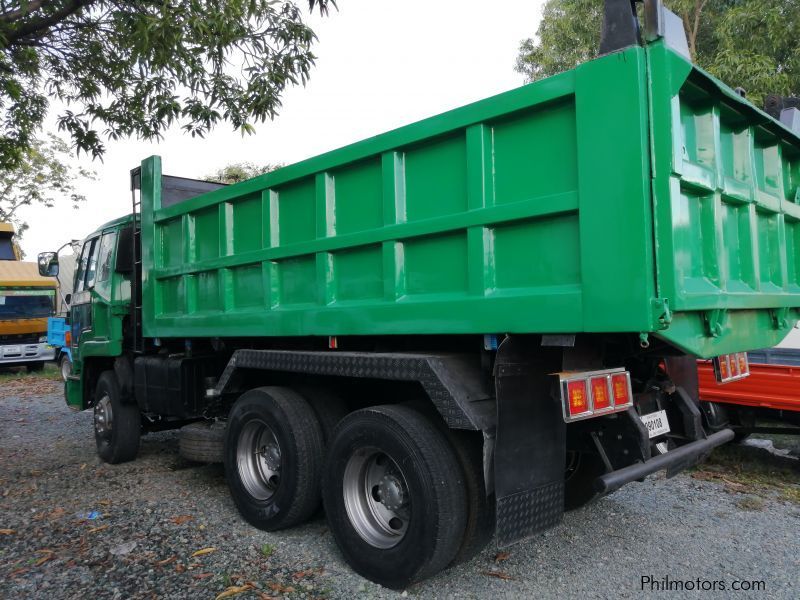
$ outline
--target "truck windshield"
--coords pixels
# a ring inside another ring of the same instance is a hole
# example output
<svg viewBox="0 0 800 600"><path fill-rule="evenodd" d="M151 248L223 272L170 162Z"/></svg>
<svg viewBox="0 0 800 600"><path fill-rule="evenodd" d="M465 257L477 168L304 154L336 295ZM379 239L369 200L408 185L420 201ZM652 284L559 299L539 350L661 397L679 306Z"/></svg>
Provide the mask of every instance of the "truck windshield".
<svg viewBox="0 0 800 600"><path fill-rule="evenodd" d="M0 290L0 320L6 320L32 318L39 318L51 316L53 311L54 291L50 290L35 291L29 290Z"/></svg>

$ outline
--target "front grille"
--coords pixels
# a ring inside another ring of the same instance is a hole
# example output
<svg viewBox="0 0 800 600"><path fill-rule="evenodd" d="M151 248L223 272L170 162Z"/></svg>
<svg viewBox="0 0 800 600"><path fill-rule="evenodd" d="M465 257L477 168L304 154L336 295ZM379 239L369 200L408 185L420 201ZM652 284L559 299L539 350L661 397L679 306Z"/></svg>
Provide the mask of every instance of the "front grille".
<svg viewBox="0 0 800 600"><path fill-rule="evenodd" d="M44 331L40 333L33 333L0 335L0 345L17 344L34 344L39 343L39 338L47 335Z"/></svg>

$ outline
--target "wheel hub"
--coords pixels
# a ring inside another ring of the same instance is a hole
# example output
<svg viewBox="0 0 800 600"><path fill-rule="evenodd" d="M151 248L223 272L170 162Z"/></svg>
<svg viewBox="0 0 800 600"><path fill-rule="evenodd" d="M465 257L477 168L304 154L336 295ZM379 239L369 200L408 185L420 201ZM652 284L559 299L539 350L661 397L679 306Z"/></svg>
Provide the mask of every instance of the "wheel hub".
<svg viewBox="0 0 800 600"><path fill-rule="evenodd" d="M104 395L96 404L94 408L94 423L96 434L103 438L110 438L113 427L113 411L110 396Z"/></svg>
<svg viewBox="0 0 800 600"><path fill-rule="evenodd" d="M380 502L388 509L393 511L398 509L405 504L405 493L403 489L403 485L396 476L387 474L382 478L378 488L378 494L380 498Z"/></svg>
<svg viewBox="0 0 800 600"><path fill-rule="evenodd" d="M386 549L396 546L404 537L407 532L412 513L412 503L406 480L402 471L393 459L376 448L364 448L354 453L348 461L343 476L343 493L345 506L350 523L361 538L374 547L381 549Z"/></svg>
<svg viewBox="0 0 800 600"><path fill-rule="evenodd" d="M281 459L279 447L276 443L270 443L261 447L258 452L261 456L261 458L266 466L269 470L276 471L280 469L280 465Z"/></svg>
<svg viewBox="0 0 800 600"><path fill-rule="evenodd" d="M244 426L237 441L236 454L237 466L240 478L247 492L256 499L262 501L270 499L278 488L280 483L281 451L273 430L263 421L255 418Z"/></svg>

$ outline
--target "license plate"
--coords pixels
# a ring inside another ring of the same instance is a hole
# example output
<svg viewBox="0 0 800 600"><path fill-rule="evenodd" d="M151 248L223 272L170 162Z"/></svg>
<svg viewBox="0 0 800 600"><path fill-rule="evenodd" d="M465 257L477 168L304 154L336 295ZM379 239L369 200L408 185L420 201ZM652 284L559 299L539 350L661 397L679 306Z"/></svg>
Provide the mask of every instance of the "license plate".
<svg viewBox="0 0 800 600"><path fill-rule="evenodd" d="M14 355L21 354L21 347L19 346L6 346L5 349L5 354L10 355Z"/></svg>
<svg viewBox="0 0 800 600"><path fill-rule="evenodd" d="M640 416L641 420L647 429L649 434L649 438L653 438L669 432L670 429L667 417L666 411L662 410L660 411Z"/></svg>

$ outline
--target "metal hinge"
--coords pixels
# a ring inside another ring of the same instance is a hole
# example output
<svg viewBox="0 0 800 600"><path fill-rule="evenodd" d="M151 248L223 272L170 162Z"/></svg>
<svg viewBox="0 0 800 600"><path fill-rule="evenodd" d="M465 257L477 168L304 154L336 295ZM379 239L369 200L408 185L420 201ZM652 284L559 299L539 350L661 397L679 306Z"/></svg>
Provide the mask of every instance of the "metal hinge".
<svg viewBox="0 0 800 600"><path fill-rule="evenodd" d="M712 337L719 337L723 331L723 326L726 319L726 309L713 309L704 313L704 319L708 335Z"/></svg>
<svg viewBox="0 0 800 600"><path fill-rule="evenodd" d="M669 304L669 300L665 298L652 298L652 305L653 313L656 317L656 325L658 329L663 330L668 328L672 320L672 313Z"/></svg>

